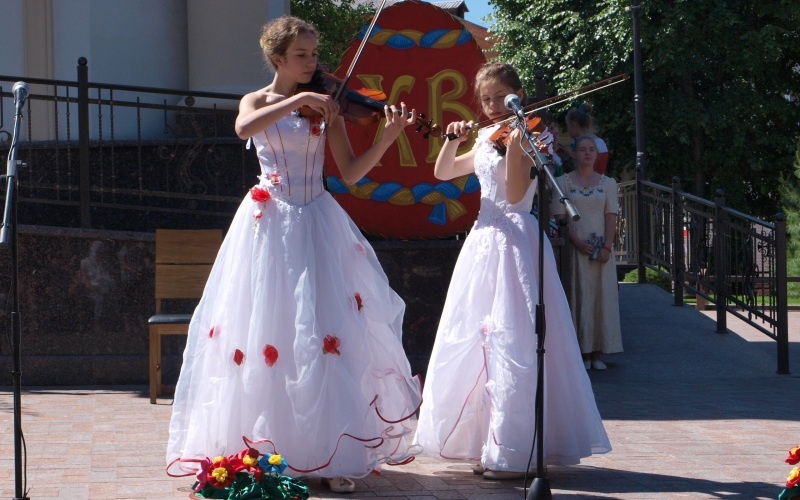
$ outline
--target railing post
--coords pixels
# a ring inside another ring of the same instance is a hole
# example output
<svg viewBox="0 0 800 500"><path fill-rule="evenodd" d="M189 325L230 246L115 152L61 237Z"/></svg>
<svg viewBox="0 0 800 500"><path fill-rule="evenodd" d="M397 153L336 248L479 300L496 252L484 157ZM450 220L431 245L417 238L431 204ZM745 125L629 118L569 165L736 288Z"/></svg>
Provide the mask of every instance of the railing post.
<svg viewBox="0 0 800 500"><path fill-rule="evenodd" d="M714 243L714 268L715 276L717 325L716 328L717 333L727 333L726 313L727 295L725 288L725 278L726 273L724 261L725 247L726 242L724 237L725 215L724 209L725 205L724 191L720 189L715 192L714 225L715 234Z"/></svg>
<svg viewBox="0 0 800 500"><path fill-rule="evenodd" d="M672 180L672 210L673 250L672 254L673 258L672 266L673 272L673 280L674 306L684 306L684 254L683 223L681 198L681 189L680 178L676 176Z"/></svg>
<svg viewBox="0 0 800 500"><path fill-rule="evenodd" d="M784 213L776 213L775 231L776 283L777 313L777 345L778 367L777 374L790 374L789 365L788 315L787 278L787 258L786 217Z"/></svg>
<svg viewBox="0 0 800 500"><path fill-rule="evenodd" d="M637 251L636 249L637 258L638 284L647 284L644 258L645 240L646 237L645 232L645 220L646 208L643 195L643 188L642 183L644 176L641 167L637 167L636 172L636 202L637 224Z"/></svg>
<svg viewBox="0 0 800 500"><path fill-rule="evenodd" d="M77 73L78 87L77 91L78 101L79 158L79 199L81 227L86 228L91 227L90 213L90 187L89 144L89 106L88 83L88 66L86 57L79 57L78 62Z"/></svg>

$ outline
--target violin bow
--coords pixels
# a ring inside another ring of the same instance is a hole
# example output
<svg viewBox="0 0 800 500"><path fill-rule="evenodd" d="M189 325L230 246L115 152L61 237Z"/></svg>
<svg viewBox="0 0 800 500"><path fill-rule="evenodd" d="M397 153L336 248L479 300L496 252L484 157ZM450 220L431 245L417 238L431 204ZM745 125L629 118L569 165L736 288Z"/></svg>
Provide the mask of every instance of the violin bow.
<svg viewBox="0 0 800 500"><path fill-rule="evenodd" d="M628 74L620 74L570 91L530 104L523 108L526 116L537 111L574 99L622 82L630 78ZM478 128L488 124L506 124L516 118L515 113L510 113L499 121L491 120L486 120L475 124L469 129Z"/></svg>
<svg viewBox="0 0 800 500"><path fill-rule="evenodd" d="M353 73L356 64L369 38L379 16L384 7L386 0L382 0L373 17L368 28L363 37L355 55L334 97L334 101L338 102L340 97Z"/></svg>

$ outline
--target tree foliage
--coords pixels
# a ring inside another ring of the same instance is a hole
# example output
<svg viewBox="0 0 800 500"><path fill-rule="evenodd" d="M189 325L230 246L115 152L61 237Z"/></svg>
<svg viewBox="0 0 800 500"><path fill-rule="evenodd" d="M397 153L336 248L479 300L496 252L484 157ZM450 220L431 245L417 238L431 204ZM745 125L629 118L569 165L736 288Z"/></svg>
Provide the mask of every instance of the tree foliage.
<svg viewBox="0 0 800 500"><path fill-rule="evenodd" d="M368 22L374 11L371 5L363 4L357 6L354 0L291 0L290 7L292 15L300 18L314 25L320 33L319 58L320 64L328 68L331 72L335 71L348 47L365 22Z"/></svg>
<svg viewBox="0 0 800 500"><path fill-rule="evenodd" d="M771 217L780 207L780 179L792 176L796 141L800 135L800 101L786 96L800 96L800 4L794 0L643 1L639 14L648 178L666 185L675 174L681 178L683 189L708 199L717 188L725 189L728 205L765 217ZM633 18L628 0L492 0L495 6L493 31L501 59L516 65L530 89L536 69L545 71L552 94L557 94L622 73L632 75L628 81L582 97L573 102L591 101L599 133L609 143L611 173L619 178L633 176L636 154L634 110Z"/></svg>

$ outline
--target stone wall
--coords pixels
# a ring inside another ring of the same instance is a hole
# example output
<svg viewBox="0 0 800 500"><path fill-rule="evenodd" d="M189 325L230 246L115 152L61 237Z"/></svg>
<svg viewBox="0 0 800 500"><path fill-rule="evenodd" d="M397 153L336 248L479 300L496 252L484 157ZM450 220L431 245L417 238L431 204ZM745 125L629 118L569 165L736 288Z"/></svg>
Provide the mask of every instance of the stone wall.
<svg viewBox="0 0 800 500"><path fill-rule="evenodd" d="M90 230L21 225L18 237L19 259L19 306L21 322L21 369L23 386L144 385L148 383L148 346L147 319L153 312L154 234L148 233ZM462 242L457 240L374 242L374 247L392 286L407 304L404 325L404 345L414 373L424 374L452 272ZM163 382L168 385L178 379L185 336L166 336L163 346ZM0 313L0 332L7 334L10 327L10 259L7 251L1 253L0 282L5 284L0 299L6 306ZM11 385L11 360L10 341L0 344L0 385ZM174 311L193 308L193 304L173 304Z"/></svg>

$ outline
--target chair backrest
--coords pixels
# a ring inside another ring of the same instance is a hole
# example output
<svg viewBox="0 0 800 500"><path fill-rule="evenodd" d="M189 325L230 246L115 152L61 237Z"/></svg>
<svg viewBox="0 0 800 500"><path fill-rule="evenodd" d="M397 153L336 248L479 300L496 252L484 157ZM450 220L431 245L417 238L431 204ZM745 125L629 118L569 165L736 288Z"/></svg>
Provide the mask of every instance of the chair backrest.
<svg viewBox="0 0 800 500"><path fill-rule="evenodd" d="M155 261L155 291L156 313L160 313L162 299L200 299L213 264L222 241L222 231L218 229L210 230L178 230L156 229Z"/></svg>

